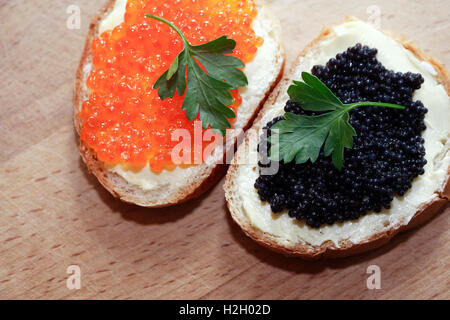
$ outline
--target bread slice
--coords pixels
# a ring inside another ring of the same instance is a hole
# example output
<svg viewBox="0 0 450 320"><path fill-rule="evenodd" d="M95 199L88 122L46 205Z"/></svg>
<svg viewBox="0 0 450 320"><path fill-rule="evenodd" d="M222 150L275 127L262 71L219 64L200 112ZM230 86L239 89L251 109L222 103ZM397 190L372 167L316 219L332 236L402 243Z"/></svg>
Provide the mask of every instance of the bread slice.
<svg viewBox="0 0 450 320"><path fill-rule="evenodd" d="M203 164L186 168L179 167L172 171L165 170L159 174L153 173L147 166L138 172L124 169L120 166L110 167L98 160L94 151L84 143L80 142L80 151L82 158L92 173L97 177L101 184L115 196L126 202L148 207L163 207L179 203L198 196L207 190L225 174L226 167L223 160L223 152L216 150ZM284 51L280 39L280 26L278 21L262 3L257 2L258 14L254 21L253 27L256 33L264 39L264 44L260 47L254 59L246 65L244 70L249 80L249 86L239 89L243 100L232 128L245 130L252 122L269 94L281 77L284 65ZM86 80L90 73L92 66L91 42L101 32L116 26L113 22L118 16L122 18L127 0L110 0L106 5L92 21L84 50L76 76L74 100L74 118L76 130L80 133L82 123L79 114L83 101L88 100L89 93L85 85ZM226 148L233 148L238 137L237 132L226 139Z"/></svg>
<svg viewBox="0 0 450 320"><path fill-rule="evenodd" d="M377 30L370 26L354 18L348 18L346 22L332 28L325 27L320 35L308 45L300 55L290 73L277 86L266 103L244 141L240 146L231 164L226 177L224 188L228 207L233 219L247 235L263 246L286 255L311 259L343 257L361 253L378 247L388 242L395 234L421 224L432 216L447 203L450 196L449 176L450 172L450 102L449 95L450 87L449 72L433 58L417 48L414 43ZM294 79L300 80L302 71L310 72L313 65L318 64L324 65L330 58L359 42L378 49L378 59L389 69L406 73L412 65L420 70L425 79L421 89L416 92L415 99L420 99L429 110L425 118L427 129L424 134L427 163L424 176L414 179L411 190L404 196L393 199L391 210L385 210L380 213L369 213L355 220L314 229L290 217L285 213L275 215L271 212L269 204L261 201L253 185L259 174L257 146L261 128L275 117L284 113L283 109L288 99L287 89Z"/></svg>

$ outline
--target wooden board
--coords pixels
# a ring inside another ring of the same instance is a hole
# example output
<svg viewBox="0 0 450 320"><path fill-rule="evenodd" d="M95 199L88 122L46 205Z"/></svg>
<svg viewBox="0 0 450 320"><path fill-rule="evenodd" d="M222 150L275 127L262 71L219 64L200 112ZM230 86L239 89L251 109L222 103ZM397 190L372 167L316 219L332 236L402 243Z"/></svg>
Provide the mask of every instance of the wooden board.
<svg viewBox="0 0 450 320"><path fill-rule="evenodd" d="M222 186L223 181L201 198L179 206L157 210L146 209L124 204L110 196L87 171L77 152L78 138L72 125L72 90L75 72L87 31L90 17L103 5L103 1L76 0L44 1L0 0L0 109L0 213L0 298L78 299L83 298L212 298L317 299L450 298L449 207L421 228L398 236L389 245L367 254L343 260L310 262L284 257L264 249L246 237L232 222L226 210ZM319 33L322 25L341 22L347 14L369 20L374 12L381 12L381 27L399 33L404 33L448 66L450 62L448 13L450 4L447 0L411 1L379 1L271 0L272 8L282 21L289 64L303 47ZM381 290L369 290L366 285L367 269L371 264L381 267ZM77 264L81 270L81 290L70 290L66 287L67 267ZM71 30L66 27L67 7L73 3L81 9L81 29Z"/></svg>

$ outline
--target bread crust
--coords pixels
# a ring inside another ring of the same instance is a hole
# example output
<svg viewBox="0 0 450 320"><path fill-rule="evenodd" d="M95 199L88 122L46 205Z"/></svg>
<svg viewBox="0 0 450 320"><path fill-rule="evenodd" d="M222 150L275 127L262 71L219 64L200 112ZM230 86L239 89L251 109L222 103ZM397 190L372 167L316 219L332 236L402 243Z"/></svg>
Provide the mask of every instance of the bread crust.
<svg viewBox="0 0 450 320"><path fill-rule="evenodd" d="M447 170L447 175L441 192L435 191L439 195L436 199L421 206L407 224L396 225L386 231L374 234L362 242L356 244L349 241L341 241L337 247L332 241L327 241L319 246L314 246L307 244L298 244L292 247L287 247L279 243L272 236L253 226L246 215L242 214L237 201L233 195L235 180L237 175L239 150L230 166L225 180L224 189L228 208L234 221L241 227L245 234L261 245L271 250L290 256L298 257L309 260L340 258L360 254L378 248L387 243L398 233L417 227L428 220L447 204L450 198L450 166ZM399 42L405 48L413 53L418 59L428 62L434 66L438 74L436 78L445 88L447 95L450 95L450 80L449 71L435 59L417 47L414 42L407 40L403 35L400 39L391 33L382 31ZM259 128L258 124L267 110L271 108L278 97L289 85L291 77L287 75L277 86L262 109L252 128L254 133ZM325 26L319 36L309 43L299 55L291 70L290 75L305 55L322 41L333 36L333 30ZM248 144L250 139L255 137L249 134L241 145ZM350 21L358 21L353 17L347 17L344 23Z"/></svg>
<svg viewBox="0 0 450 320"><path fill-rule="evenodd" d="M125 202L142 206L156 208L170 206L184 202L199 196L208 190L220 180L224 175L228 166L224 161L215 165L212 169L207 167L201 170L198 176L197 183L186 186L178 191L175 196L164 200L143 196L138 187L131 185L123 178L117 174L108 170L103 162L99 161L94 150L88 147L84 142L80 140L80 155L91 173L95 175L99 181L113 196L118 198ZM92 19L82 56L76 72L76 78L74 90L74 124L77 132L80 136L81 128L80 107L83 102L89 96L85 89L85 73L86 68L91 62L92 58L91 43L98 36L100 23L112 10L116 0L109 0L106 4ZM282 62L279 72L257 107L253 110L253 114L243 129L244 131L250 127L262 107L270 94L282 77L284 69L285 59L284 48L279 44L277 44ZM231 147L235 149L239 137L235 137Z"/></svg>

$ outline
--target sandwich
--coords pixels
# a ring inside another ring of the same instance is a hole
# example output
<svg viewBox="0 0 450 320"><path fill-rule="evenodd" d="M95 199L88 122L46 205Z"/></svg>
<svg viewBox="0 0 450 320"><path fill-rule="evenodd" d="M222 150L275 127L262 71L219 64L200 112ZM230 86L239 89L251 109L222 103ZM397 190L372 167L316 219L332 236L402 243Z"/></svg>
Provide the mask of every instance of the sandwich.
<svg viewBox="0 0 450 320"><path fill-rule="evenodd" d="M388 242L394 235L423 223L447 204L450 197L449 175L450 171L450 80L448 70L428 54L421 50L412 42L379 30L355 18L349 18L343 23L326 29L302 51L289 74L281 80L265 104L245 139L238 149L227 173L224 188L228 207L233 219L247 235L263 246L286 255L310 259L345 257L374 249Z"/></svg>
<svg viewBox="0 0 450 320"><path fill-rule="evenodd" d="M238 138L251 123L271 91L281 77L284 64L284 51L280 41L280 24L260 1L230 1L217 3L211 0L164 2L153 0L110 0L93 20L76 76L74 100L74 116L75 126L80 136L80 153L89 170L112 195L126 202L148 207L162 207L177 204L198 196L209 188L226 172L225 154L234 147ZM203 95L205 87L208 94Z"/></svg>

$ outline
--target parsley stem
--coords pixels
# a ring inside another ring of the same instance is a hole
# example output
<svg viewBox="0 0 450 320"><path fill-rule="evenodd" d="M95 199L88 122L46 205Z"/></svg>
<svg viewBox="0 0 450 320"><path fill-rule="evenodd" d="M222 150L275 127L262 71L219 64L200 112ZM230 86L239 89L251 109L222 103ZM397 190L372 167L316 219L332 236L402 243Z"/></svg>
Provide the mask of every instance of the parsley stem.
<svg viewBox="0 0 450 320"><path fill-rule="evenodd" d="M405 109L405 107L403 106L392 104L387 103L371 102L357 102L359 103L348 104L344 105L346 106L350 109L348 110L352 110L355 108L363 106L374 106L391 108L398 109Z"/></svg>
<svg viewBox="0 0 450 320"><path fill-rule="evenodd" d="M164 23L176 31L181 38L185 47L189 47L190 44L189 43L182 32L181 31L181 30L172 23L169 21L161 17L153 15L147 14L146 17L154 19Z"/></svg>

